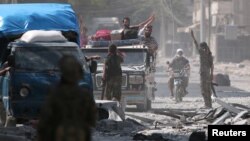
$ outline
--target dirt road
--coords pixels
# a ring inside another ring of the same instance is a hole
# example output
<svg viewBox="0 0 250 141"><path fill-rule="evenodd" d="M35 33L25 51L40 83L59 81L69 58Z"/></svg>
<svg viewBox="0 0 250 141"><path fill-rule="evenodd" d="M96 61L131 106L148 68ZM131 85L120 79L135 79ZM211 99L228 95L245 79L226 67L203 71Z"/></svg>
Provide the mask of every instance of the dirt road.
<svg viewBox="0 0 250 141"><path fill-rule="evenodd" d="M197 60L191 59L191 74L190 81L188 89L189 93L183 100L183 102L177 104L169 97L170 95L169 91L167 87L167 83L168 77L164 67L167 59L162 59L158 64L156 75L157 88L156 97L152 105L152 110L148 112L136 112L134 107L128 108L126 112L127 118L133 118L139 120L139 122L145 126L146 128L141 131L144 134L149 134L156 133L161 135L168 139L182 141L187 141L191 132L199 130L206 131L207 125L208 124L206 121L199 123L195 123L178 128L179 123L179 119L160 114L158 114L162 112L167 110L173 112L185 112L190 114L200 112L200 113L204 112L203 109L200 109L204 104L200 91L199 76L199 65ZM230 77L231 81L231 87L220 86L216 87L217 96L225 102L231 103L235 103L250 106L250 88L246 85L250 84L250 80L248 75L241 71L241 75L240 75L232 70L231 71L229 66L227 66L227 70L225 71L223 64L215 64L215 73L228 73ZM127 134L123 134L128 132L126 131L121 131L112 136L107 134L104 134L99 132L95 132L94 141L102 140L106 141L110 140L114 140L125 141L132 140L135 135L133 132L137 130L129 129L133 133ZM213 101L213 108L219 107L220 105ZM160 122L158 126L156 128L156 122ZM234 67L237 64L229 64ZM233 67L231 67L231 69L236 69Z"/></svg>

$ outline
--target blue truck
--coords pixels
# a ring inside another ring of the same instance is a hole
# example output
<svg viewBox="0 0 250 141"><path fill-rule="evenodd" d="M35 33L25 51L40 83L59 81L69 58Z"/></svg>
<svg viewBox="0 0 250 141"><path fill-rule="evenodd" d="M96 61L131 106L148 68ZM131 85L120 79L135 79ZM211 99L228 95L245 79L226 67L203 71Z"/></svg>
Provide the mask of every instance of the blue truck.
<svg viewBox="0 0 250 141"><path fill-rule="evenodd" d="M83 66L84 74L83 78L79 83L79 85L88 89L92 94L93 92L92 79L90 70L94 70L88 64L85 59L85 57L79 47L79 27L76 15L70 4L44 3L37 3L35 4L0 4L0 10L0 62L2 67L7 60L11 58L13 63L10 70L4 75L0 76L0 126L8 126L8 121L9 117L13 117L17 123L23 123L29 120L38 118L41 106L44 102L50 86L56 83L60 80L60 73L57 65L60 58L65 54L70 54L75 56ZM26 32L32 30L53 30L60 31L69 40L62 42L54 41L34 42L30 43L18 41L19 38Z"/></svg>

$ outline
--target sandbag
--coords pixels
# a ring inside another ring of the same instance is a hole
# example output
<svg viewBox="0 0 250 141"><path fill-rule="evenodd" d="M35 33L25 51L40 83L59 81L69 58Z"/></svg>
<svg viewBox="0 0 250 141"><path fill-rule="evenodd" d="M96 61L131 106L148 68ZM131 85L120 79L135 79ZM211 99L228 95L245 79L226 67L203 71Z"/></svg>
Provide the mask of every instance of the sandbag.
<svg viewBox="0 0 250 141"><path fill-rule="evenodd" d="M20 40L28 43L39 42L50 42L55 41L64 42L68 40L62 35L61 31L57 31L49 30L51 31L39 30L31 30L26 32L25 32L20 39Z"/></svg>

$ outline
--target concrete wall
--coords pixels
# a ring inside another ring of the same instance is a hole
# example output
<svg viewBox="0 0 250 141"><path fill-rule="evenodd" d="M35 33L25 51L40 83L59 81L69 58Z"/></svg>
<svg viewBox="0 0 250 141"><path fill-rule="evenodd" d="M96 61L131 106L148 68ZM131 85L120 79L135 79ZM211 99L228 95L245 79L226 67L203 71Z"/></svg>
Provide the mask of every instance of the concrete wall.
<svg viewBox="0 0 250 141"><path fill-rule="evenodd" d="M250 9L250 0L233 0L234 12L233 10L234 20L235 24L240 26L243 27L242 31L246 33L250 34L250 15L249 17Z"/></svg>
<svg viewBox="0 0 250 141"><path fill-rule="evenodd" d="M211 45L211 50L215 58L215 61L218 62L235 62L237 63L246 60L250 60L250 36L240 36L236 39L238 40L226 40L224 36L225 35L215 35L212 37L213 41Z"/></svg>

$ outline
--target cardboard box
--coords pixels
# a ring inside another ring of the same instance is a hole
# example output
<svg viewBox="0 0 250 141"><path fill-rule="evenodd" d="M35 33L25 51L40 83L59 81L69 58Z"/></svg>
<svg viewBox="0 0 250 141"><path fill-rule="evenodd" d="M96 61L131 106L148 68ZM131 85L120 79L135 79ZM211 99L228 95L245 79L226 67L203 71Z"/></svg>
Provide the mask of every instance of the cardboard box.
<svg viewBox="0 0 250 141"><path fill-rule="evenodd" d="M121 40L122 34L123 29L119 29L121 30L112 30L110 34L111 36L111 40Z"/></svg>

